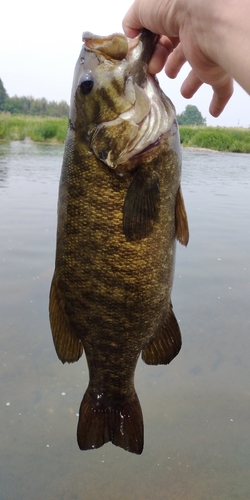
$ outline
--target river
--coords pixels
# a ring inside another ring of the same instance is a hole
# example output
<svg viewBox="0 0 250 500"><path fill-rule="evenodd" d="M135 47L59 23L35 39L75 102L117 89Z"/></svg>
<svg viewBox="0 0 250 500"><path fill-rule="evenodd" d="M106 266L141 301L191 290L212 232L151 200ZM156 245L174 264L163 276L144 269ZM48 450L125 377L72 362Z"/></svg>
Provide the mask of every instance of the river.
<svg viewBox="0 0 250 500"><path fill-rule="evenodd" d="M197 150L183 150L183 191L190 224L190 243L186 249L178 245L173 298L174 309L182 330L183 346L179 356L168 366L147 366L140 359L136 372L136 386L143 410L145 430L145 448L140 457L108 444L97 450L80 452L75 437L80 402L88 380L87 366L84 357L72 365L62 365L55 353L48 320L48 295L54 264L57 194L64 146L44 145L25 141L0 144L0 395L1 446L0 451L0 500L118 500L240 500L250 498L250 303L250 156Z"/></svg>

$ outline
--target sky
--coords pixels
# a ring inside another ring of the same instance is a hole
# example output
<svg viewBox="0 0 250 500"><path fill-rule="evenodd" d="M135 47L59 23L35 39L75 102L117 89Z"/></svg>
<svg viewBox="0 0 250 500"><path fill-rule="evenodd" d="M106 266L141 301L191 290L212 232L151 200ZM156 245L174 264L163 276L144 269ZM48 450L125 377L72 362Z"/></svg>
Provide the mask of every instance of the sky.
<svg viewBox="0 0 250 500"><path fill-rule="evenodd" d="M44 0L38 3L30 0L12 0L2 2L1 9L0 54L0 77L9 96L32 96L36 98L44 97L49 101L54 100L58 102L65 99L69 104L74 67L82 45L82 31L89 31L98 35L109 35L115 32L122 32L122 19L133 0L81 0L73 0L65 2L56 0ZM250 97L236 82L234 94L219 118L213 118L208 111L212 93L211 88L207 85L203 85L192 99L186 100L180 95L180 86L191 68L186 63L176 79L171 80L162 71L158 76L162 89L175 105L178 114L185 110L186 106L190 104L197 106L207 121L207 125L218 126L233 126L250 127Z"/></svg>

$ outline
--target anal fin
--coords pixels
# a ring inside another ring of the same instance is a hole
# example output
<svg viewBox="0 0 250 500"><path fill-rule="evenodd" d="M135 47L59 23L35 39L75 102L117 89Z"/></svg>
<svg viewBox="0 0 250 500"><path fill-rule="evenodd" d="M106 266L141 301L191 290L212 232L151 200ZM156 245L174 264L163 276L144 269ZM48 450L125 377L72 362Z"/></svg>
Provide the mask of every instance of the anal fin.
<svg viewBox="0 0 250 500"><path fill-rule="evenodd" d="M158 331L153 338L142 352L142 358L145 363L152 365L165 364L169 364L179 352L182 344L181 335L180 329L177 321L173 311L172 304L170 306L168 313Z"/></svg>
<svg viewBox="0 0 250 500"><path fill-rule="evenodd" d="M60 291L57 282L56 275L54 274L51 286L49 305L49 311L51 330L56 351L59 358L63 363L68 362L70 363L78 360L81 356L83 352L83 346L81 341L75 335L70 326L69 321L65 312L63 299L60 296Z"/></svg>
<svg viewBox="0 0 250 500"><path fill-rule="evenodd" d="M181 187L179 187L176 197L175 213L176 227L176 237L179 242L184 245L187 246L189 239L189 234L188 221L184 202L181 190Z"/></svg>

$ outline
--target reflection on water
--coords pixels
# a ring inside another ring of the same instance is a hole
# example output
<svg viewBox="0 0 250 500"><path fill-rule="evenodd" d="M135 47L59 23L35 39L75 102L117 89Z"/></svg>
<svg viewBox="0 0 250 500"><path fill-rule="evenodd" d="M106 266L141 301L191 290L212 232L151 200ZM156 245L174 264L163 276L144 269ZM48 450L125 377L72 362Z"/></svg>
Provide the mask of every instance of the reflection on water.
<svg viewBox="0 0 250 500"><path fill-rule="evenodd" d="M75 439L78 406L88 381L86 362L82 359L74 365L61 365L54 351L48 321L48 294L54 263L57 194L63 150L63 146L39 145L28 142L0 144L0 281L0 321L1 441L0 468L1 500L38 500L127 499L186 500L230 500L250 498L249 470L250 456L250 363L250 315L249 311L250 281L250 202L250 157L246 155L226 154L203 151L184 151L183 190L189 218L191 238L187 249L178 246L173 302L183 335L183 349L170 366L151 367L139 362L136 374L136 387L143 409L145 429L145 447L142 456L132 455L110 444L94 451L80 452Z"/></svg>

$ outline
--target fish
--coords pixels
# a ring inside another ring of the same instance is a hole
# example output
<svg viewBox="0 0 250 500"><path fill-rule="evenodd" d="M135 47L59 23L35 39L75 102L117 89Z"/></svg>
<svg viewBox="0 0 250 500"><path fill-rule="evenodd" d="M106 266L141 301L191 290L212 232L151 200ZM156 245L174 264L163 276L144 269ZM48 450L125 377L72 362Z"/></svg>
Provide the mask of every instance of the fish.
<svg viewBox="0 0 250 500"><path fill-rule="evenodd" d="M170 99L162 91L156 77L148 73L148 63L157 42L157 36L145 29L133 40L119 33L101 37L88 32L83 33L83 45L75 68L71 97L68 128L59 187L57 235L55 266L50 292L49 307L50 324L56 353L61 362L75 363L85 351L89 374L89 382L80 406L77 430L77 439L80 450L96 449L109 442L131 453L141 454L144 446L144 430L142 410L134 385L134 375L139 356L149 365L168 364L179 354L182 342L180 329L173 310L171 295L174 273L176 239L185 246L189 238L188 222L181 189L181 149L175 109Z"/></svg>

